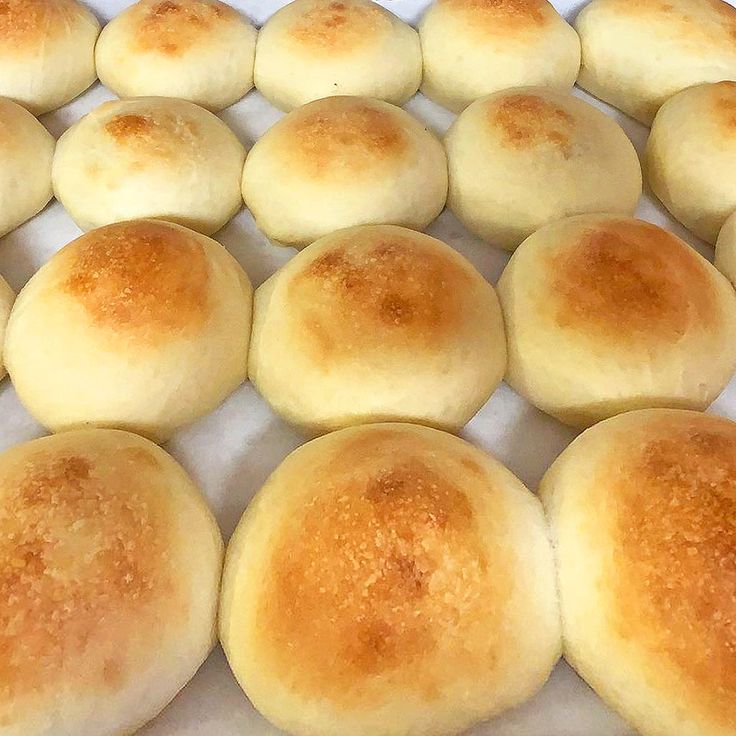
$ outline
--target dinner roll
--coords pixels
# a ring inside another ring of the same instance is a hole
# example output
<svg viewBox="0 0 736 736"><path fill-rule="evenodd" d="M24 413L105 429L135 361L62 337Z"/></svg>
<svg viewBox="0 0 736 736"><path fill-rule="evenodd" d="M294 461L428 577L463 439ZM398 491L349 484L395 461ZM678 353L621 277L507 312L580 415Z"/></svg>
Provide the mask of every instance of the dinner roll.
<svg viewBox="0 0 736 736"><path fill-rule="evenodd" d="M361 97L340 96L314 101L288 114L264 134L253 147L245 163L242 185L244 201L255 217L257 226L277 243L302 247L337 229L364 224L396 224L422 230L443 210L447 192L447 163L442 145L424 125L399 108L382 101Z"/></svg>
<svg viewBox="0 0 736 736"><path fill-rule="evenodd" d="M52 172L54 193L80 228L87 229L139 217L155 217L182 224L207 235L219 230L241 208L240 177L246 150L226 125L213 114L188 101L151 97L103 103L67 130L58 141Z"/></svg>
<svg viewBox="0 0 736 736"><path fill-rule="evenodd" d="M4 278L0 275L0 379L6 375L6 370L2 360L3 354L3 350L6 326L15 296L15 294L12 289Z"/></svg>
<svg viewBox="0 0 736 736"><path fill-rule="evenodd" d="M507 382L534 405L570 425L582 427L630 409L660 406L705 409L728 383L736 368L736 295L728 282L708 261L674 235L648 222L609 215L582 215L550 224L529 237L514 253L498 284L507 329L509 356Z"/></svg>
<svg viewBox="0 0 736 736"><path fill-rule="evenodd" d="M646 169L652 190L674 217L700 238L711 244L715 243L720 229L726 219L736 208L736 82L721 82L714 84L692 87L676 95L664 104L657 115L648 140L646 152Z"/></svg>
<svg viewBox="0 0 736 736"><path fill-rule="evenodd" d="M39 422L55 432L90 425L127 429L163 442L177 429L210 412L246 378L247 356L251 322L251 285L235 259L217 242L174 224L145 220L115 224L88 233L64 247L33 276L18 296L8 323L4 358L20 400Z"/></svg>
<svg viewBox="0 0 736 736"><path fill-rule="evenodd" d="M139 0L111 21L102 31L95 51L97 70L101 81L120 97L151 96L161 95L186 99L214 111L227 107L245 95L252 88L256 31L236 10L217 0Z"/></svg>
<svg viewBox="0 0 736 736"><path fill-rule="evenodd" d="M734 643L736 560L736 425L727 419L690 411L654 409L631 412L608 420L586 431L564 451L543 479L540 490L551 522L556 547L559 590L561 598L565 657L598 694L625 717L642 736L731 736L736 722L736 649Z"/></svg>
<svg viewBox="0 0 736 736"><path fill-rule="evenodd" d="M506 88L535 85L569 90L575 82L580 64L580 42L576 33L546 0L435 0L422 18L419 27L423 56L423 93L447 108L458 112L476 99Z"/></svg>
<svg viewBox="0 0 736 736"><path fill-rule="evenodd" d="M218 527L203 497L181 467L162 450L141 437L123 431L87 429L26 442L0 454L0 651L2 733L12 736L121 736L132 733L155 716L193 676L214 645L216 608L223 546Z"/></svg>
<svg viewBox="0 0 736 736"><path fill-rule="evenodd" d="M257 44L255 66L255 82L258 90L279 109L290 110L313 100L335 95L361 95L383 99L398 105L405 102L416 93L421 80L422 56L417 32L392 13L370 0L294 0L274 14L262 28Z"/></svg>
<svg viewBox="0 0 736 736"><path fill-rule="evenodd" d="M579 86L649 126L659 108L672 95L692 85L736 78L736 9L720 0L593 0L578 16L575 23L582 45L582 64L578 81Z"/></svg>
<svg viewBox="0 0 736 736"><path fill-rule="evenodd" d="M0 5L0 95L12 98L36 115L58 108L86 90L97 79L93 49L101 27L94 15L83 5L75 0L4 0Z"/></svg>
<svg viewBox="0 0 736 736"><path fill-rule="evenodd" d="M736 285L736 210L732 215L727 218L719 233L715 248L715 266L730 280L732 284Z"/></svg>
<svg viewBox="0 0 736 736"><path fill-rule="evenodd" d="M540 88L522 88L494 94L472 103L453 123L445 139L449 171L448 205L468 229L491 244L512 250L539 227L569 215L600 212L609 212L625 215L633 215L641 190L641 170L635 149L621 128L610 118L590 104L568 94Z"/></svg>
<svg viewBox="0 0 736 736"><path fill-rule="evenodd" d="M269 403L287 420L312 433L379 420L406 420L457 431L478 411L501 381L506 365L506 348L502 316L494 289L464 258L447 245L427 235L396 226L360 226L326 236L305 249L256 290L252 344L249 360L249 377Z"/></svg>
<svg viewBox="0 0 736 736"><path fill-rule="evenodd" d="M0 98L0 238L39 212L53 196L51 184L51 170L55 141L43 125L24 108L8 99ZM2 22L2 12L0 8L0 25Z"/></svg>
<svg viewBox="0 0 736 736"><path fill-rule="evenodd" d="M456 733L527 699L543 685L560 654L560 628L551 549L540 502L500 463L457 437L417 425L379 424L346 429L311 442L292 453L270 477L242 518L227 550L220 609L220 638L235 676L257 709L274 724L298 736L434 735Z"/></svg>

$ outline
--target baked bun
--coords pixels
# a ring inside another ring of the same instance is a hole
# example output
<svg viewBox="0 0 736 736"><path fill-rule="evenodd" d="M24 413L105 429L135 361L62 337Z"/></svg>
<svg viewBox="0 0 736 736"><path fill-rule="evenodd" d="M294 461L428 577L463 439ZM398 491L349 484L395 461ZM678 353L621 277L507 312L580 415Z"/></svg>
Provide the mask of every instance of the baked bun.
<svg viewBox="0 0 736 736"><path fill-rule="evenodd" d="M58 108L82 93L96 80L94 52L95 43L100 31L100 24L92 13L83 5L75 0L3 0L0 10L0 95L12 98L36 115Z"/></svg>
<svg viewBox="0 0 736 736"><path fill-rule="evenodd" d="M445 139L449 171L448 205L470 231L492 244L512 250L539 227L569 215L600 212L633 215L641 190L641 170L635 149L623 131L613 120L591 105L572 95L540 88L521 88L494 94L473 103L454 121Z"/></svg>
<svg viewBox="0 0 736 736"><path fill-rule="evenodd" d="M576 33L547 0L435 0L421 20L419 27L423 56L422 93L449 109L459 112L476 99L507 88L538 85L567 91L574 85L580 65L580 42Z"/></svg>
<svg viewBox="0 0 736 736"><path fill-rule="evenodd" d="M360 95L382 99L400 105L413 96L419 87L422 73L421 49L416 31L383 7L369 0L294 0L274 14L261 29L257 45L255 67L255 82L258 89L269 101L282 110L289 110L314 100L335 95Z"/></svg>
<svg viewBox="0 0 736 736"><path fill-rule="evenodd" d="M252 344L249 360L249 377L273 408L290 422L314 433L375 421L390 420L412 421L455 431L460 429L482 406L501 381L506 365L506 348L502 316L494 289L464 258L446 244L427 235L396 226L360 226L325 236L305 249L256 290Z"/></svg>
<svg viewBox="0 0 736 736"><path fill-rule="evenodd" d="M3 734L30 736L121 736L132 733L154 717L192 677L214 645L216 606L222 558L222 542L218 527L200 492L179 465L162 450L141 437L122 431L93 429L76 431L26 442L0 454L0 635L2 689L0 695Z"/></svg>
<svg viewBox="0 0 736 736"><path fill-rule="evenodd" d="M235 676L257 709L277 726L299 736L433 735L454 733L526 700L543 685L559 656L560 630L551 550L540 503L507 468L461 439L429 428L403 424L381 424L345 429L309 443L291 454L273 474L246 511L227 550L220 609L220 638Z"/></svg>
<svg viewBox="0 0 736 736"><path fill-rule="evenodd" d="M6 375L6 370L2 360L3 356L3 350L6 326L15 297L15 293L4 278L0 275L0 379Z"/></svg>
<svg viewBox="0 0 736 736"><path fill-rule="evenodd" d="M721 228L726 219L736 208L736 82L721 82L714 84L692 87L674 96L664 104L657 115L648 140L646 152L646 165L649 184L656 195L675 218L707 243L714 244Z"/></svg>
<svg viewBox="0 0 736 736"><path fill-rule="evenodd" d="M715 266L729 279L732 284L736 285L736 210L732 215L727 218L720 231L715 246Z"/></svg>
<svg viewBox="0 0 736 736"><path fill-rule="evenodd" d="M168 96L188 100L214 111L223 109L241 98L252 88L256 30L233 8L217 0L140 0L115 18L103 29L95 50L97 69L101 81L120 97L151 96Z"/></svg>
<svg viewBox="0 0 736 736"><path fill-rule="evenodd" d="M251 318L251 285L235 259L218 243L193 231L168 223L144 220L116 224L87 233L62 249L33 276L18 296L8 323L4 358L20 400L39 422L55 432L90 425L127 429L163 442L176 430L215 409L246 377Z"/></svg>
<svg viewBox="0 0 736 736"><path fill-rule="evenodd" d="M421 231L443 210L447 192L447 163L442 145L424 125L401 109L382 101L361 97L339 96L315 101L289 113L264 134L252 148L243 171L243 196L260 229L277 243L302 247L337 229L364 224L399 224Z"/></svg>
<svg viewBox="0 0 736 736"><path fill-rule="evenodd" d="M0 98L0 238L39 212L52 198L51 171L55 141L45 127L24 108L8 99ZM0 25L3 13L0 8Z"/></svg>
<svg viewBox="0 0 736 736"><path fill-rule="evenodd" d="M593 0L579 14L575 23L582 45L582 64L578 81L579 86L649 126L658 109L669 97L692 85L736 78L736 9L722 0Z"/></svg>
<svg viewBox="0 0 736 736"><path fill-rule="evenodd" d="M562 220L537 231L516 250L497 285L507 327L509 358L506 381L534 405L565 423L582 427L631 409L653 407L705 409L727 384L736 369L736 295L727 280L704 258L674 235L648 222L608 215L583 215Z"/></svg>
<svg viewBox="0 0 736 736"><path fill-rule="evenodd" d="M736 571L736 424L724 418L682 410L652 409L631 412L608 420L586 431L564 451L543 479L540 490L552 527L557 555L558 580L561 599L565 657L606 702L620 712L642 736L731 736L736 722L736 649L734 642Z"/></svg>
<svg viewBox="0 0 736 736"><path fill-rule="evenodd" d="M189 227L207 235L219 230L242 206L239 183L246 151L231 130L216 116L191 102L169 98L149 97L103 103L69 128L58 141L52 172L54 192L74 221L84 230L130 219L144 217L161 218Z"/></svg>

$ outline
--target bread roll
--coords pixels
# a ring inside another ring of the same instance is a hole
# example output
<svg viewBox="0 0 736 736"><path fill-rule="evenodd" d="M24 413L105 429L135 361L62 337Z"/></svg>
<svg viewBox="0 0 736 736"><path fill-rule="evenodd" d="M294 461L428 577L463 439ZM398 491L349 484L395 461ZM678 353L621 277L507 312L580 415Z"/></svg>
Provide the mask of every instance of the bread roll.
<svg viewBox="0 0 736 736"><path fill-rule="evenodd" d="M669 97L692 85L736 78L736 9L720 0L593 0L578 16L575 23L582 45L582 64L578 81L579 86L645 124L650 126L658 109Z"/></svg>
<svg viewBox="0 0 736 736"><path fill-rule="evenodd" d="M538 85L568 91L575 82L580 64L580 42L576 33L547 0L435 0L422 18L419 27L423 56L422 92L448 109L459 112L476 99L507 88Z"/></svg>
<svg viewBox="0 0 736 736"><path fill-rule="evenodd" d="M730 280L732 284L736 285L736 210L732 215L727 218L719 233L715 248L715 266Z"/></svg>
<svg viewBox="0 0 736 736"><path fill-rule="evenodd" d="M612 119L579 98L556 91L539 88L522 88L494 94L473 103L454 122L445 139L449 171L448 205L459 219L475 234L492 244L512 250L539 227L569 215L600 212L633 215L641 190L641 171L636 151L623 131Z"/></svg>
<svg viewBox="0 0 736 736"><path fill-rule="evenodd" d="M15 293L4 278L0 275L0 379L6 375L6 370L2 360L6 326L15 297Z"/></svg>
<svg viewBox="0 0 736 736"><path fill-rule="evenodd" d="M506 366L506 349L502 316L494 289L463 257L439 240L397 226L362 226L328 235L306 248L256 290L252 344L249 360L249 377L269 403L287 420L312 433L379 420L405 420L457 431L477 412L500 382Z"/></svg>
<svg viewBox="0 0 736 736"><path fill-rule="evenodd" d="M75 431L24 443L0 454L0 650L2 733L12 736L121 736L131 734L156 715L192 677L214 644L216 605L222 557L222 542L217 525L201 494L180 466L167 453L141 437L122 431L92 429Z"/></svg>
<svg viewBox="0 0 736 736"><path fill-rule="evenodd" d="M43 125L21 106L8 99L0 98L0 238L38 213L52 198L51 171L55 141ZM0 11L0 24L3 15Z"/></svg>
<svg viewBox="0 0 736 736"><path fill-rule="evenodd" d="M690 411L653 409L630 412L606 421L586 431L567 448L544 477L540 490L552 527L557 556L565 656L587 682L643 736L731 736L736 722L736 648L733 641L736 610L736 424L726 419Z"/></svg>
<svg viewBox="0 0 736 736"><path fill-rule="evenodd" d="M69 128L58 141L52 172L54 192L78 226L85 230L134 218L151 217L168 220L194 229L206 235L216 232L242 207L239 183L246 151L233 133L219 118L200 107L184 100L150 97L104 103Z"/></svg>
<svg viewBox="0 0 736 736"><path fill-rule="evenodd" d="M291 454L267 481L242 518L227 550L220 609L220 638L237 679L257 709L279 727L299 736L437 735L456 733L527 699L542 686L558 658L560 629L551 550L540 504L512 474L494 459L454 436L416 425L383 424L345 429L309 443Z"/></svg>
<svg viewBox="0 0 736 736"><path fill-rule="evenodd" d="M247 356L251 322L251 285L235 259L217 242L176 225L154 221L130 221L92 231L64 247L34 275L18 296L8 323L4 358L19 398L36 419L54 432L92 425L127 429L163 442L177 429L209 413L246 378Z"/></svg>
<svg viewBox="0 0 736 736"><path fill-rule="evenodd" d="M111 21L102 31L95 51L97 70L102 82L120 97L151 96L166 96L186 99L213 111L221 110L243 97L252 87L256 31L236 10L218 0L139 0Z"/></svg>
<svg viewBox="0 0 736 736"><path fill-rule="evenodd" d="M657 115L648 140L646 152L646 166L649 184L656 195L675 218L707 243L714 244L725 219L736 209L736 106L736 82L721 82L716 84L696 86L683 91L666 102Z"/></svg>
<svg viewBox="0 0 736 736"><path fill-rule="evenodd" d="M36 116L62 106L86 90L97 79L93 49L100 30L100 24L92 13L83 5L75 0L3 0L0 10L0 95L11 98L25 107Z"/></svg>
<svg viewBox="0 0 736 736"><path fill-rule="evenodd" d="M294 0L274 14L261 29L256 49L255 82L258 90L279 109L290 110L313 100L336 95L360 95L382 99L398 105L402 104L415 94L421 81L422 59L417 32L386 9L369 0Z"/></svg>
<svg viewBox="0 0 736 736"><path fill-rule="evenodd" d="M442 145L426 127L401 109L381 101L362 97L339 96L315 101L291 112L265 133L252 148L243 171L243 196L260 229L277 243L302 247L337 229L364 224L396 224L420 230L427 226L443 209L447 193L447 163Z"/></svg>
<svg viewBox="0 0 736 736"><path fill-rule="evenodd" d="M512 387L540 409L573 426L583 427L627 410L657 406L705 409L727 384L736 369L736 293L709 262L674 235L648 222L608 215L582 215L562 220L539 230L519 247L501 277L498 288L507 328L509 357L506 379Z"/></svg>

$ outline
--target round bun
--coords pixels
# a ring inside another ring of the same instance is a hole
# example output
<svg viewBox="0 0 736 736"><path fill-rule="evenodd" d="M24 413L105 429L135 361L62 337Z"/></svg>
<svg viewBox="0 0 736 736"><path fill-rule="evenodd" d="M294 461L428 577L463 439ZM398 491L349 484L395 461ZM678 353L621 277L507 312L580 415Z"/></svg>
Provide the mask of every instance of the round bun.
<svg viewBox="0 0 736 736"><path fill-rule="evenodd" d="M727 280L705 259L677 237L651 223L608 215L585 215L566 219L540 229L520 246L505 269L498 286L508 335L508 383L537 407L570 425L582 427L631 409L660 406L704 410L727 384L736 369L736 295Z"/></svg>
<svg viewBox="0 0 736 736"><path fill-rule="evenodd" d="M447 163L442 145L424 125L399 108L382 101L360 97L340 96L314 101L288 114L264 134L252 148L243 171L243 196L259 227L271 239L285 245L304 246L337 229L365 224L396 224L422 230L443 210L447 193Z"/></svg>
<svg viewBox="0 0 736 736"><path fill-rule="evenodd" d="M684 90L667 101L657 114L647 143L646 166L649 184L656 195L675 218L707 243L714 244L725 220L736 208L736 178L733 174L736 169L736 82L722 82L715 84L701 85Z"/></svg>
<svg viewBox="0 0 736 736"><path fill-rule="evenodd" d="M246 151L230 129L216 116L191 102L169 98L150 97L103 103L67 130L58 141L52 172L54 193L78 226L86 230L116 222L143 217L162 218L191 228L207 235L219 230L241 208L240 177Z"/></svg>
<svg viewBox="0 0 736 736"><path fill-rule="evenodd" d="M447 245L427 235L396 226L360 226L326 236L309 246L256 290L249 377L269 403L290 422L313 433L374 421L391 420L412 421L455 431L460 429L482 406L501 381L507 363L503 321L494 288L464 258Z"/></svg>
<svg viewBox="0 0 736 736"><path fill-rule="evenodd" d="M736 285L736 210L725 221L719 233L715 248L715 265L730 281L734 285Z"/></svg>
<svg viewBox="0 0 736 736"><path fill-rule="evenodd" d="M386 9L369 0L294 0L273 15L262 28L257 45L255 65L255 83L259 91L276 106L284 110L290 110L311 101L334 95L360 95L382 99L398 105L404 103L415 94L421 81L422 59L417 32Z"/></svg>
<svg viewBox="0 0 736 736"><path fill-rule="evenodd" d="M178 464L162 450L141 437L122 431L93 429L70 432L21 444L0 454L0 645L2 731L25 736L121 736L132 733L160 712L194 674L214 645L216 609L223 543L215 521L198 489Z"/></svg>
<svg viewBox="0 0 736 736"><path fill-rule="evenodd" d="M7 326L4 360L20 399L39 422L54 431L93 425L128 429L162 442L176 430L210 412L245 379L251 322L251 285L235 259L216 241L176 225L155 221L130 221L92 231L63 248L33 276L18 296Z"/></svg>
<svg viewBox="0 0 736 736"><path fill-rule="evenodd" d="M669 97L692 85L736 78L736 8L720 0L594 0L579 13L575 23L582 45L582 64L578 81L579 86L649 126L658 109Z"/></svg>
<svg viewBox="0 0 736 736"><path fill-rule="evenodd" d="M608 420L586 431L564 451L543 479L540 490L551 524L555 543L562 612L565 657L604 700L621 713L642 736L729 736L736 722L736 648L734 644L736 560L736 424L720 417L682 410L652 409L632 412Z"/></svg>
<svg viewBox="0 0 736 736"><path fill-rule="evenodd" d="M3 350L6 326L15 297L15 293L4 278L0 275L0 379L6 375L6 370L3 361Z"/></svg>
<svg viewBox="0 0 736 736"><path fill-rule="evenodd" d="M448 205L469 230L490 243L512 251L539 227L569 215L603 212L632 216L641 192L641 170L636 152L623 130L610 118L591 105L572 95L539 88L524 88L497 93L472 103L456 120L445 138L449 170Z"/></svg>
<svg viewBox="0 0 736 736"><path fill-rule="evenodd" d="M119 97L160 96L175 97L191 101L213 111L221 110L243 97L252 87L256 31L236 10L217 0L139 0L111 21L102 31L95 52L97 70L101 81Z"/></svg>
<svg viewBox="0 0 736 736"><path fill-rule="evenodd" d="M417 425L379 424L346 429L313 441L292 453L268 480L245 513L228 547L220 606L220 638L235 676L257 709L274 724L297 736L437 735L454 733L526 700L543 685L560 654L560 628L551 549L540 502L501 464L457 437Z"/></svg>
<svg viewBox="0 0 736 736"><path fill-rule="evenodd" d="M53 110L65 104L86 90L97 78L94 55L95 43L100 31L100 24L92 13L83 5L75 0L3 0L0 10L0 95L11 98L37 115Z"/></svg>
<svg viewBox="0 0 736 736"><path fill-rule="evenodd" d="M53 195L51 183L51 172L55 141L45 127L24 108L8 99L0 98L0 238L39 212L50 200Z"/></svg>
<svg viewBox="0 0 736 736"><path fill-rule="evenodd" d="M419 29L423 55L422 93L449 109L459 112L476 99L504 89L522 86L538 86L569 90L575 82L580 64L580 42L574 30L546 0L436 0L429 8L420 22Z"/></svg>

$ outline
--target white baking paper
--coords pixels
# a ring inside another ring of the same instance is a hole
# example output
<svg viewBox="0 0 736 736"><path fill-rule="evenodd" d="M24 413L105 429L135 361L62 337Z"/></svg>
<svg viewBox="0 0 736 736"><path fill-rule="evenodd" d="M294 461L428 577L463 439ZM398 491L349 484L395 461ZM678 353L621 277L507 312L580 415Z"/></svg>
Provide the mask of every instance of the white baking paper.
<svg viewBox="0 0 736 736"><path fill-rule="evenodd" d="M181 462L207 495L227 541L249 500L280 461L303 441L299 435L277 418L250 385L242 386L212 414L179 433L164 447ZM534 408L503 384L462 433L466 439L492 453L534 490L545 470L576 434ZM190 683L160 715L139 733L146 736L264 736L281 733L257 714L232 676L219 646ZM633 733L563 662L559 664L545 688L526 705L470 731L473 736L627 736ZM17 291L56 250L81 233L55 200L40 215L0 240L0 271ZM237 258L256 287L294 254L293 250L271 246L245 210L214 237ZM447 210L430 226L429 233L449 243L473 262L490 281L496 282L509 255L472 237ZM254 91L220 115L248 147L282 115ZM0 383L1 449L45 433L20 405L9 379ZM79 98L58 111L42 116L42 121L57 138L74 121L113 95L98 83ZM668 216L649 196L642 198L638 216L669 228L712 260L713 249L701 244ZM442 135L455 116L419 95L404 107ZM286 0L229 0L259 26ZM592 100L622 125L641 154L648 130L607 106ZM379 0L410 23L415 23L429 0ZM131 2L124 0L87 0L102 21L107 21ZM736 418L736 380L713 405L712 411ZM557 8L571 21L585 0L556 0ZM583 91L575 90L580 97L591 100Z"/></svg>

